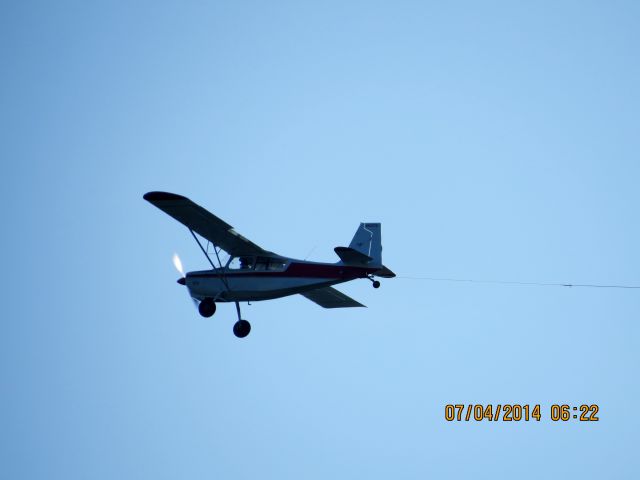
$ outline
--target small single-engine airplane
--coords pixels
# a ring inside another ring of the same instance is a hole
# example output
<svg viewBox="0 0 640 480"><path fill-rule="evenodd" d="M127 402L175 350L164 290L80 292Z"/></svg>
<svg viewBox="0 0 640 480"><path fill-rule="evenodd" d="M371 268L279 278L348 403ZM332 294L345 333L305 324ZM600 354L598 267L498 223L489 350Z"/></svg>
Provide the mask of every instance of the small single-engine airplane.
<svg viewBox="0 0 640 480"><path fill-rule="evenodd" d="M248 321L241 318L239 302L266 300L299 294L325 308L363 307L363 305L330 286L360 278L366 278L372 281L374 289L381 285L374 277L391 278L396 275L382 264L381 223L361 223L349 246L334 249L340 260L336 263L313 262L285 257L263 249L236 232L231 226L187 198L176 194L164 192L149 192L142 197L187 227L212 266L211 270L189 272L177 282L185 285L203 317L210 317L216 312L216 302L235 302L238 319L232 330L237 337L244 338L250 333L251 327ZM205 249L195 233L207 240L213 247L213 252L209 252L209 243ZM224 265L220 260L220 251L224 251L230 256ZM208 253L214 253L219 264L216 268Z"/></svg>

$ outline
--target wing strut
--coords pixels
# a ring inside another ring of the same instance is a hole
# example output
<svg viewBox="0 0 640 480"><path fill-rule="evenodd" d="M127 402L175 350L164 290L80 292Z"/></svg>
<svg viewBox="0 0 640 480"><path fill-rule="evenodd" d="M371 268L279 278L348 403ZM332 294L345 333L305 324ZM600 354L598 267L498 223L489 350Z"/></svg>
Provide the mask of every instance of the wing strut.
<svg viewBox="0 0 640 480"><path fill-rule="evenodd" d="M205 255L214 270L216 268L208 254L202 246L200 242L194 233L193 230L189 229L190 232L202 251L204 255ZM218 257L218 261L220 264L221 269L222 267L219 257ZM218 256L217 250L216 251L216 256ZM215 250L215 246L214 244L214 248Z"/></svg>
<svg viewBox="0 0 640 480"><path fill-rule="evenodd" d="M228 284L225 273L224 268L222 265L219 255L219 250L214 243L209 241L213 245L215 254L217 259L220 266L221 275L221 279L227 290L229 292L231 291ZM217 269L206 251L192 229L189 229L190 232L209 262L214 270Z"/></svg>

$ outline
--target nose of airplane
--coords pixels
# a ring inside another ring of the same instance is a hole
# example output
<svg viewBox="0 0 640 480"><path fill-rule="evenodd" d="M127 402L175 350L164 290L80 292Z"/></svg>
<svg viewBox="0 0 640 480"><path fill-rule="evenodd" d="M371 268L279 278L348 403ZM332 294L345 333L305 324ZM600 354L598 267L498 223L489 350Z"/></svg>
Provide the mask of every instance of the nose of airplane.
<svg viewBox="0 0 640 480"><path fill-rule="evenodd" d="M181 277L181 278L177 280L177 283L182 285L186 285L186 281L185 277Z"/></svg>

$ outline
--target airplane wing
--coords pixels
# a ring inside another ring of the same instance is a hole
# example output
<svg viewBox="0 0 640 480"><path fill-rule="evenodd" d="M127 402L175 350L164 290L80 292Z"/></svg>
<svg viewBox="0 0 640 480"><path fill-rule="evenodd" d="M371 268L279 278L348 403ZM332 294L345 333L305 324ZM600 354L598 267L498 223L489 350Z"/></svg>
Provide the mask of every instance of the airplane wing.
<svg viewBox="0 0 640 480"><path fill-rule="evenodd" d="M181 223L233 256L268 254L274 254L263 249L236 232L231 226L208 211L185 197L176 194L164 192L148 192L142 197Z"/></svg>
<svg viewBox="0 0 640 480"><path fill-rule="evenodd" d="M365 307L365 306L332 287L326 287L300 293L306 298L325 308L335 308L358 307Z"/></svg>

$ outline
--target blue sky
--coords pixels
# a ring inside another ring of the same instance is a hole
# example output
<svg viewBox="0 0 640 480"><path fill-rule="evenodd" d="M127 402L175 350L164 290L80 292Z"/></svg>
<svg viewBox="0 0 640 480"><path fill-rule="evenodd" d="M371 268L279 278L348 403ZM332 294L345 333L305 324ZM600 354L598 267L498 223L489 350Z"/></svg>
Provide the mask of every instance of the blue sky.
<svg viewBox="0 0 640 480"><path fill-rule="evenodd" d="M382 221L385 264L400 275L550 282L640 284L638 211L640 82L638 6L633 2L303 2L60 2L5 3L0 17L2 198L4 268L0 346L0 476L7 478L421 478L428 476L459 478L638 478L639 291L385 280L379 291L363 280L340 287L369 308L327 311L299 296L242 308L254 330L244 342L233 337L234 307L223 304L212 319L200 318L177 280L170 256L178 251L188 270L206 268L206 261L185 229L141 199L148 190L166 190L186 195L218 215L260 246L287 255L334 262L333 246L348 244L360 221ZM448 403L542 404L542 422L447 423L443 408ZM548 409L553 403L599 404L598 423L551 422Z"/></svg>

